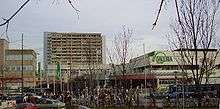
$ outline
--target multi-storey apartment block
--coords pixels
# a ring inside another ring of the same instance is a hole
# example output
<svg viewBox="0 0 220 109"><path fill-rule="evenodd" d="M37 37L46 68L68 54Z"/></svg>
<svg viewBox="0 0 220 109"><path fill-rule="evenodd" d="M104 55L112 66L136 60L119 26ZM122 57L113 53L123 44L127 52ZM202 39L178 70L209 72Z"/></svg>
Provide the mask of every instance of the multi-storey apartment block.
<svg viewBox="0 0 220 109"><path fill-rule="evenodd" d="M95 66L101 66L99 65L105 64L105 42L104 38L101 33L65 33L49 32L45 32L44 35L44 68L48 73L51 68L49 67L55 65L58 61L61 65L61 67L64 66L66 67L61 68L63 73L64 72L69 72L66 70L70 69L69 70L73 71L77 69L77 72L85 72L85 70Z"/></svg>

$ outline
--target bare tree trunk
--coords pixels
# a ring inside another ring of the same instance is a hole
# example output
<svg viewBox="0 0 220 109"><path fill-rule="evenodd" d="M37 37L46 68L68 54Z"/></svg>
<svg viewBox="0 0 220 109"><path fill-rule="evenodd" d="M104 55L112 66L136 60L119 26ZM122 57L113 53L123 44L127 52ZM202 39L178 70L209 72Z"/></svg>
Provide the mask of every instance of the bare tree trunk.
<svg viewBox="0 0 220 109"><path fill-rule="evenodd" d="M179 54L179 58L176 59L183 73L187 72L187 70L190 70L187 75L188 75L192 78L197 90L197 98L199 102L199 106L201 106L201 100L202 96L201 95L200 84L202 84L204 79L206 84L207 82L208 84L209 76L213 74L213 70L216 66L215 61L219 51L219 48L216 43L216 15L217 11L219 8L220 0L175 0L175 1L177 16L176 24L171 25L171 28L174 34L172 35L171 36L170 40L171 44L171 48L174 52ZM191 67L189 68L185 67L186 65Z"/></svg>
<svg viewBox="0 0 220 109"><path fill-rule="evenodd" d="M174 52L178 52L180 57L176 60L178 61L179 65L183 72L187 72L184 66L186 65L190 65L191 74L186 74L191 76L194 82L194 84L198 85L201 84L204 77L208 79L212 70L216 67L215 62L216 57L218 53L218 49L212 50L209 49L218 48L216 41L216 21L215 19L217 10L219 9L220 0L207 1L201 0L179 0L181 1L176 1L176 6L178 18L175 25L171 25L171 29L173 30L174 35L169 35L172 36L169 41L171 42L171 49L175 50L174 51Z"/></svg>

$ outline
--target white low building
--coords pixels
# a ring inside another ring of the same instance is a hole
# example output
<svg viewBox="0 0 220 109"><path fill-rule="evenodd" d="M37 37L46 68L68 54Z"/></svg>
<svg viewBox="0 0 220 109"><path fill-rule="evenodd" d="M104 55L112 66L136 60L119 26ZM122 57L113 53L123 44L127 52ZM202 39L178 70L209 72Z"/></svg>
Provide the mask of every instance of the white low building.
<svg viewBox="0 0 220 109"><path fill-rule="evenodd" d="M126 72L130 72L130 74L148 74L150 73L155 75L158 81L157 82L159 87L165 87L171 84L175 84L176 80L184 78L186 78L186 74L187 74L188 79L192 81L193 77L192 68L195 72L196 61L195 56L195 50L188 50L184 49L186 50L163 51L153 51L144 55L131 59L129 63L129 64L126 65L133 66ZM200 69L205 68L204 61L210 69L213 67L213 70L208 70L207 71L210 75L208 81L209 84L220 84L220 55L217 50L218 49L210 49L206 50L202 49L198 49L200 50L197 50L198 56L197 60L198 64L197 63L198 69ZM203 77L202 82L205 83L205 80L206 74L203 74ZM187 56L191 56L193 58L188 58L192 60L187 60ZM207 53L206 58L205 60L204 58L204 53ZM180 60L184 60L188 62L184 62ZM185 56L184 59L180 57ZM187 72L187 73L182 73L184 72L182 71Z"/></svg>

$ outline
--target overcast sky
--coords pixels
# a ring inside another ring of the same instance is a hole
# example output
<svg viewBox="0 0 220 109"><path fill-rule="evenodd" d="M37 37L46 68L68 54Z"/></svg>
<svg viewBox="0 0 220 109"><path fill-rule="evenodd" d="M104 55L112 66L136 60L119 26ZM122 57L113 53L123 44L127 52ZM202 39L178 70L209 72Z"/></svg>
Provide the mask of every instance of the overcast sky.
<svg viewBox="0 0 220 109"><path fill-rule="evenodd" d="M39 53L42 59L43 45L43 32L47 31L54 32L99 32L103 33L106 37L107 47L111 46L110 43L115 34L121 31L122 25L126 25L131 28L133 28L135 33L134 35L137 42L136 46L140 48L136 48L137 52L142 53L144 52L142 46L145 42L146 51L148 51L167 48L167 40L165 36L167 34L167 30L172 19L173 12L171 6L166 5L166 9L162 13L157 26L154 30L151 30L155 17L159 7L160 0L79 0L75 3L76 7L80 10L80 16L78 20L77 16L75 12L65 0L57 0L53 3L54 0L32 0L10 23L9 32L9 36L11 43L11 48L19 48L21 43L16 41L21 39L21 34L24 33L24 42L25 48L30 48L34 49ZM26 0L1 0L0 7L0 17L7 18ZM0 27L0 32L2 32L6 28Z"/></svg>

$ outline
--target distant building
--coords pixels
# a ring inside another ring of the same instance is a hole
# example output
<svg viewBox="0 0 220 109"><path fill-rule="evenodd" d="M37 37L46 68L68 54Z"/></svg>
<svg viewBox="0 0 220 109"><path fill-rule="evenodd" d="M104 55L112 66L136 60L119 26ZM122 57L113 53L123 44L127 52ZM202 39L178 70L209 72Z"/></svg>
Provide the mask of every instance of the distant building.
<svg viewBox="0 0 220 109"><path fill-rule="evenodd" d="M6 70L4 72L4 77L11 78L15 78L22 77L22 50L20 49L9 49L5 51L5 62ZM35 74L37 70L36 68L37 62L36 57L37 59L35 50L29 49L24 49L23 52L23 72L24 87L31 87L35 86L36 82L36 79ZM21 82L19 82L15 80L14 83L8 83L7 86L14 86L21 87Z"/></svg>
<svg viewBox="0 0 220 109"><path fill-rule="evenodd" d="M2 76L4 69L5 71L5 65L4 67L5 61L5 50L9 49L9 42L8 41L4 39L0 39L0 75Z"/></svg>
<svg viewBox="0 0 220 109"><path fill-rule="evenodd" d="M66 33L48 32L44 32L44 68L47 73L48 71L48 76L52 77L50 80L53 79L54 71L56 68L56 63L60 63L62 68L61 69L63 75L75 75L86 74L90 68L95 69L94 66L101 66L106 63L105 60L105 41L104 36L100 33ZM73 74L66 74L64 73L69 73L71 72ZM69 78L71 77L75 78L72 76L68 76Z"/></svg>

